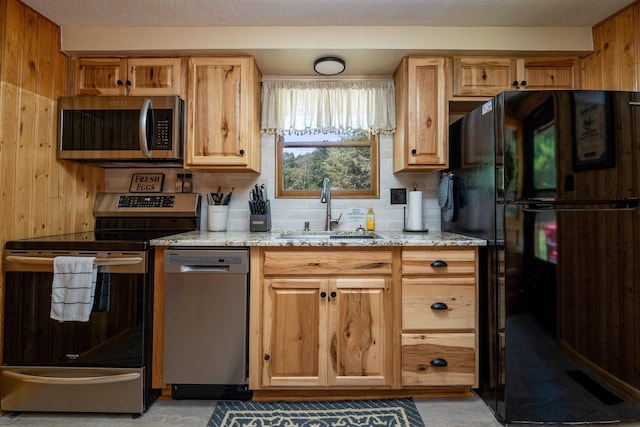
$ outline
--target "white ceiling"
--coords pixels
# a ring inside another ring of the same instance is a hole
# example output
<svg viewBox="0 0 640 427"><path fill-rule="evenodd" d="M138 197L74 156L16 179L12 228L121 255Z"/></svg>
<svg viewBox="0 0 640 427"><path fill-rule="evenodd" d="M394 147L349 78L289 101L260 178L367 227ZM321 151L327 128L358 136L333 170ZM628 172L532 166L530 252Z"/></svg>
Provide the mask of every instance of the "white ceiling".
<svg viewBox="0 0 640 427"><path fill-rule="evenodd" d="M590 27L634 2L634 0L107 0L20 0L63 28L92 27L308 27L475 27ZM255 55L264 74L282 74L283 64L289 64L293 75L299 69L309 69L308 58L322 51L299 49L278 50L277 55ZM362 51L334 50L327 53L345 57L347 64L361 64L356 70L357 74L388 73L388 67L369 71ZM395 48L393 53L384 52L390 63L397 64L396 57L408 53ZM306 63L296 68L296 61L304 57ZM256 40L256 45L261 44L262 40ZM352 70L348 65L346 74Z"/></svg>
<svg viewBox="0 0 640 427"><path fill-rule="evenodd" d="M107 0L21 0L62 27L69 26L351 26L550 26L592 26L635 0Z"/></svg>

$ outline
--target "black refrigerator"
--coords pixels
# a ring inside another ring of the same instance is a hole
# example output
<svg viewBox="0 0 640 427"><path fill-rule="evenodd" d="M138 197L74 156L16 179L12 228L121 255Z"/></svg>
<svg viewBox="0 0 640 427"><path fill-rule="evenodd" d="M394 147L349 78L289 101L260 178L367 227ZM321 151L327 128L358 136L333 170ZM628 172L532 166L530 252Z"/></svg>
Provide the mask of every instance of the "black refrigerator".
<svg viewBox="0 0 640 427"><path fill-rule="evenodd" d="M450 125L450 169L441 172L440 199L447 201L442 218L442 230L486 239L488 244L481 257L480 297L480 395L503 423L590 423L640 419L640 129L640 93L601 91L515 91L501 93Z"/></svg>

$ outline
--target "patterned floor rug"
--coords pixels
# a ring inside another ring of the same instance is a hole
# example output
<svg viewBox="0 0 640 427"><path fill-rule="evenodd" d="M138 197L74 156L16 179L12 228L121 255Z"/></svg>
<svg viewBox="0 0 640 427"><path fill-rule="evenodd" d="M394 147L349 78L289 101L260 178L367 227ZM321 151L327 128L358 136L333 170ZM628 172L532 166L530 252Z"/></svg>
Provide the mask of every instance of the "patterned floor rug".
<svg viewBox="0 0 640 427"><path fill-rule="evenodd" d="M328 427L338 426L343 427L425 427L423 422L412 399L391 399L385 400L342 401L326 402L231 402L222 401L218 403L208 423L207 427Z"/></svg>

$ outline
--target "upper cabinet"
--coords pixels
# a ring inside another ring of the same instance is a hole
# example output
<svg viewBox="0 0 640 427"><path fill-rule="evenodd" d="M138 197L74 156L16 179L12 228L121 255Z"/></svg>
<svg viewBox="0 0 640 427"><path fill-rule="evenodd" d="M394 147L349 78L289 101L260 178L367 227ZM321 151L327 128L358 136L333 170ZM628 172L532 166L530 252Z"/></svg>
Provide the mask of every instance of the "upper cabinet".
<svg viewBox="0 0 640 427"><path fill-rule="evenodd" d="M448 164L448 144L447 129L448 125L446 83L446 59L441 57L404 57L394 74L394 78L396 94L396 131L394 135L394 172L437 170L446 168Z"/></svg>
<svg viewBox="0 0 640 427"><path fill-rule="evenodd" d="M492 97L503 91L514 90L580 89L580 60L576 58L521 58L499 57L453 57L453 93L453 97Z"/></svg>
<svg viewBox="0 0 640 427"><path fill-rule="evenodd" d="M188 65L187 116L187 133L185 147L185 167L195 169L212 169L224 171L260 172L261 161L260 146L260 89L261 75L253 57L195 57L189 59Z"/></svg>
<svg viewBox="0 0 640 427"><path fill-rule="evenodd" d="M114 96L125 95L157 96L172 95L182 95L184 85L183 83L182 62L181 58L77 58L75 62L74 95L110 95Z"/></svg>

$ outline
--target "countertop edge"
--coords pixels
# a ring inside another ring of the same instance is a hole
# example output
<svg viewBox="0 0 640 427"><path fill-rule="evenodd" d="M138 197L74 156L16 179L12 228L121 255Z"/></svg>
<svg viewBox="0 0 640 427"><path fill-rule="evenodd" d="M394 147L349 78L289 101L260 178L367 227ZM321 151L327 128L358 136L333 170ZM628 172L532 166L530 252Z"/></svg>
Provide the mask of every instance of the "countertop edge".
<svg viewBox="0 0 640 427"><path fill-rule="evenodd" d="M326 240L284 239L280 237L281 233L288 230L280 230L265 232L233 231L220 232L194 231L154 239L150 241L151 246L190 247L208 246L215 247L364 247L392 247L399 246L403 247L418 246L487 246L487 240L441 231L430 231L422 233L415 233L399 231L375 231L382 238L376 239L336 239Z"/></svg>

